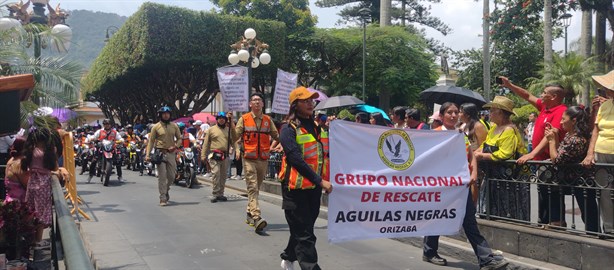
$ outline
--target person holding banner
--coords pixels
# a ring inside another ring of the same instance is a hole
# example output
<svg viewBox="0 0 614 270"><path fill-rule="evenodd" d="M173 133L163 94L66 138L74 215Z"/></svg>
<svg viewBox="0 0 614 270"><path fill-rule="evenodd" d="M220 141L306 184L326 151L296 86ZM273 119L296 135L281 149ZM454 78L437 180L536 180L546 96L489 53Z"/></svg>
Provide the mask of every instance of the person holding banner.
<svg viewBox="0 0 614 270"><path fill-rule="evenodd" d="M508 263L501 255L494 255L486 240L481 234L478 228L475 215L477 211L470 192L468 193L464 219L462 224L465 234L473 249L474 253L477 257L481 270L491 270L504 268ZM439 235L436 236L425 236L423 240L423 261L429 262L434 264L443 266L447 265L447 260L438 255L438 245ZM440 107L439 113L443 116L443 124L439 130L447 130L454 129L453 125L458 118L458 107L455 103L447 102ZM477 181L477 160L473 155L473 151L470 150L468 141L466 138L466 151L469 164L470 176L470 180L468 187L474 186Z"/></svg>
<svg viewBox="0 0 614 270"><path fill-rule="evenodd" d="M329 169L328 164L328 134L326 130L316 126L313 117L314 101L319 95L315 92L311 92L304 87L298 87L291 92L289 98L290 110L286 119L288 123L282 130L280 140L284 150L280 179L282 183L282 193L283 201L282 206L290 230L290 234L287 246L281 255L281 266L284 270L293 269L293 262L297 260L301 269L321 269L317 263L316 238L314 231L314 225L319 213L322 188L328 193L332 192L332 187L328 178Z"/></svg>
<svg viewBox="0 0 614 270"><path fill-rule="evenodd" d="M252 93L249 99L249 106L251 111L243 115L238 121L235 128L237 136L242 138L244 146L244 164L245 176L248 194L247 216L246 223L251 226L255 227L256 233L260 233L267 225L266 219L262 218L260 209L258 203L259 189L265 177L270 151L271 139L278 140L278 131L271 118L263 113L264 101L264 96L259 93Z"/></svg>

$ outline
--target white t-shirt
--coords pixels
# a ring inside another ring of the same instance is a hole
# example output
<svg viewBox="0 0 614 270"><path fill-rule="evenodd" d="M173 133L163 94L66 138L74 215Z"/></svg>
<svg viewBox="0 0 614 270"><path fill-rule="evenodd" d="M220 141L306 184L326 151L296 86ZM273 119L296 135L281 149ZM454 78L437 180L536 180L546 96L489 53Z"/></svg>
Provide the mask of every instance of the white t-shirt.
<svg viewBox="0 0 614 270"><path fill-rule="evenodd" d="M15 141L16 137L15 135L8 135L0 137L0 153L8 153L10 148L14 141Z"/></svg>

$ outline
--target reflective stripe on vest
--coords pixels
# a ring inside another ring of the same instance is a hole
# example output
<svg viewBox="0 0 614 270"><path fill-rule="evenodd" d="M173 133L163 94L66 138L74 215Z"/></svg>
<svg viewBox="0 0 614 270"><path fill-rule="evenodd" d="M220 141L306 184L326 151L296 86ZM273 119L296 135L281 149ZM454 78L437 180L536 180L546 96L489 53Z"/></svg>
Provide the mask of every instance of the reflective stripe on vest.
<svg viewBox="0 0 614 270"><path fill-rule="evenodd" d="M301 127L302 128L296 128L296 141L300 149L301 149L303 158L312 170L322 177L322 181L329 181L329 169L328 146L328 134L323 129L318 140L311 134ZM280 172L280 176L281 181L287 181L288 185L288 189L314 189L315 185L308 179L299 174L297 170L287 164L285 155L284 155Z"/></svg>
<svg viewBox="0 0 614 270"><path fill-rule="evenodd" d="M245 151L244 158L256 160L257 159L268 160L270 153L269 154L271 141L270 143L271 119L266 115L262 115L262 120L259 127L256 126L256 122L251 113L247 113L242 116L244 125L243 139Z"/></svg>

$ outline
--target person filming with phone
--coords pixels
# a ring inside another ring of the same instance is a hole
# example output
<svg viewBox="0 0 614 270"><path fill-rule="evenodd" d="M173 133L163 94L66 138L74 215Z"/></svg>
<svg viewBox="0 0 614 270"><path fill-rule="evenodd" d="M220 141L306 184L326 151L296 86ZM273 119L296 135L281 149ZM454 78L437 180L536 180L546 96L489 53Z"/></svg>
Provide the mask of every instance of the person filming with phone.
<svg viewBox="0 0 614 270"><path fill-rule="evenodd" d="M555 128L559 130L559 141L562 141L565 136L565 132L561 127L561 121L563 114L567 108L563 101L566 95L565 89L559 84L546 84L539 98L533 95L525 89L512 83L507 77L502 76L498 76L497 80L501 86L508 88L516 95L527 101L537 109L539 113L535 122L531 143L533 148L531 152L517 159L517 164L523 164L530 160L546 160L550 157L548 145L548 141L545 137L545 132L546 128ZM545 187L538 186L538 222L542 224L554 223L556 225L564 225L560 216L561 211L560 198L550 198ZM540 173L538 170L538 177Z"/></svg>

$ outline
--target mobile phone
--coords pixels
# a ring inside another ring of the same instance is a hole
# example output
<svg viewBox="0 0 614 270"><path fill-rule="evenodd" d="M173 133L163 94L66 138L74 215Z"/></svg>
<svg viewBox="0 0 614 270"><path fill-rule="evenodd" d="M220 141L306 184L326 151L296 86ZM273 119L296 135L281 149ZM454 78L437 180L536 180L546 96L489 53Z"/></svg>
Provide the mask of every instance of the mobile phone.
<svg viewBox="0 0 614 270"><path fill-rule="evenodd" d="M503 83L503 81L501 77L497 76L496 79L496 84L502 85Z"/></svg>
<svg viewBox="0 0 614 270"><path fill-rule="evenodd" d="M605 89L597 88L595 91L597 92L595 93L597 96L606 97L606 94Z"/></svg>

